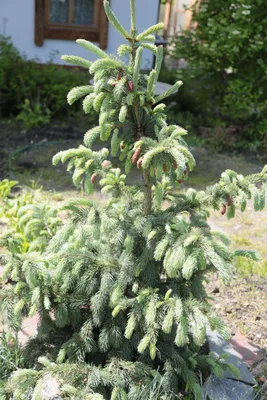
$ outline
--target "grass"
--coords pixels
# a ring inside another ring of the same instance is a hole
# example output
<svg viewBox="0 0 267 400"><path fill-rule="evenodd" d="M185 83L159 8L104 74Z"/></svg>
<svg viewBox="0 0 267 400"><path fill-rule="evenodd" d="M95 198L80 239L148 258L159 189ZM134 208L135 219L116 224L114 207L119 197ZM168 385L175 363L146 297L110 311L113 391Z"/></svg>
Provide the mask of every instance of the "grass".
<svg viewBox="0 0 267 400"><path fill-rule="evenodd" d="M2 332L0 339L0 379L7 379L13 371L14 371L18 368L23 365L23 359L21 347L17 337L10 334L11 333Z"/></svg>
<svg viewBox="0 0 267 400"><path fill-rule="evenodd" d="M239 273L244 276L257 275L255 276L267 277L267 208L260 212L255 212L251 203L248 203L247 209L243 213L237 210L235 219L226 220L228 219L217 212L211 212L211 220L214 229L223 231L228 235L232 242L231 247L232 245L233 250L241 249L255 251L261 259L256 262L252 260L241 257L236 257L236 266Z"/></svg>
<svg viewBox="0 0 267 400"><path fill-rule="evenodd" d="M246 247L251 245L252 244L251 240L243 236L232 236L232 238L231 238L234 244L236 244L238 246L246 246Z"/></svg>
<svg viewBox="0 0 267 400"><path fill-rule="evenodd" d="M267 261L259 262L255 262L251 260L238 257L235 262L237 270L238 270L240 274L246 276L255 275L263 277L267 277Z"/></svg>
<svg viewBox="0 0 267 400"><path fill-rule="evenodd" d="M231 235L232 243L233 248L236 249L240 248L255 251L258 255L260 259L259 261L255 261L241 257L237 257L235 262L238 270L242 275L247 276L251 275L251 274L260 276L267 277L267 257L266 234L266 229L262 230L261 224L264 225L267 223L267 219L265 215L264 217L258 225L255 221L249 229L243 230L242 235Z"/></svg>

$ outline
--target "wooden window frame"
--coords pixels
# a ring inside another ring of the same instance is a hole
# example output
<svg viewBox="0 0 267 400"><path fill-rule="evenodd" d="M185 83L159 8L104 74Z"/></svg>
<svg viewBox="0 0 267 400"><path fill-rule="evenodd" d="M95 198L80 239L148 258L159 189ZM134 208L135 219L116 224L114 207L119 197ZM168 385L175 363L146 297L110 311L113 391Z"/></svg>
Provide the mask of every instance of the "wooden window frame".
<svg viewBox="0 0 267 400"><path fill-rule="evenodd" d="M35 0L35 44L38 46L42 46L45 39L69 40L73 41L79 38L99 43L101 49L107 49L108 33L108 21L104 11L103 0L95 0L94 21L93 25L90 26L86 25L80 25L71 23L71 21L74 15L74 0L70 0L69 15L68 17L70 24L52 23L49 20L50 0Z"/></svg>

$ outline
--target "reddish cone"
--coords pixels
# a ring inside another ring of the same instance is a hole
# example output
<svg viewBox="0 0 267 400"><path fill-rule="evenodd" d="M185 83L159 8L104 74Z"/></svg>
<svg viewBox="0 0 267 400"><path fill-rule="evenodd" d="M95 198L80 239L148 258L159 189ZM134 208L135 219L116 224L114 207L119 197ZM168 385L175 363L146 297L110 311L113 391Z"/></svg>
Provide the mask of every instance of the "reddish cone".
<svg viewBox="0 0 267 400"><path fill-rule="evenodd" d="M132 157L132 164L135 165L136 165L138 159L141 153L142 148L141 147L140 145L135 151Z"/></svg>
<svg viewBox="0 0 267 400"><path fill-rule="evenodd" d="M105 159L102 163L102 167L105 168L109 167L110 163L110 161L106 160Z"/></svg>
<svg viewBox="0 0 267 400"><path fill-rule="evenodd" d="M223 204L220 211L221 213L221 215L225 215L226 211L226 206L227 205Z"/></svg>
<svg viewBox="0 0 267 400"><path fill-rule="evenodd" d="M134 86L132 81L128 81L128 87L131 92L134 90Z"/></svg>
<svg viewBox="0 0 267 400"><path fill-rule="evenodd" d="M90 178L92 184L94 184L97 177L97 174L95 173L91 176L91 180Z"/></svg>
<svg viewBox="0 0 267 400"><path fill-rule="evenodd" d="M121 80L123 73L123 72L124 71L120 70L117 76L117 79L118 81Z"/></svg>

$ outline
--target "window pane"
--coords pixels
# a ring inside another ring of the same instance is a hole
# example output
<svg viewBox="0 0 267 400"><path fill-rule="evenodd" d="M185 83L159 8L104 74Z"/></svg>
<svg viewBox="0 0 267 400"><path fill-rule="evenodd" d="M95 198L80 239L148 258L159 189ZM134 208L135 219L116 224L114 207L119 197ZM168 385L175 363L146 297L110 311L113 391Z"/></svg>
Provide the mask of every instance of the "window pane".
<svg viewBox="0 0 267 400"><path fill-rule="evenodd" d="M94 0L75 0L74 21L75 24L90 25L94 24Z"/></svg>
<svg viewBox="0 0 267 400"><path fill-rule="evenodd" d="M68 5L69 0L50 0L50 22L55 23L67 23L68 21Z"/></svg>

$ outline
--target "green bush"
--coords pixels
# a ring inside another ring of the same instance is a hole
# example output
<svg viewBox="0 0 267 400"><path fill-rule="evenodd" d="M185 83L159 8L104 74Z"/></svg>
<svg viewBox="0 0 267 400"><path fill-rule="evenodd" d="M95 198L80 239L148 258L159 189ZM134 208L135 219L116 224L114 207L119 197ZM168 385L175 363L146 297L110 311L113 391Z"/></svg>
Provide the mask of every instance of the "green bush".
<svg viewBox="0 0 267 400"><path fill-rule="evenodd" d="M190 111L201 115L201 125L207 128L211 128L210 132L212 136L214 128L221 128L226 137L222 139L221 146L228 145L230 136L231 146L245 147L252 142L255 147L266 146L267 118L267 103L264 89L267 85L266 64L267 49L264 45L264 36L267 29L266 4L264 0L238 0L234 2L230 0L203 0L198 11L198 3L193 9L193 19L196 25L192 31L186 31L174 38L174 47L170 55L176 59L184 58L187 62L187 68L178 70L178 78L192 83L182 88L180 94L186 101L181 100L178 106L185 105ZM226 130L231 127L230 132Z"/></svg>
<svg viewBox="0 0 267 400"><path fill-rule="evenodd" d="M0 244L3 244L10 252L18 254L23 254L29 251L39 251L45 248L48 242L62 224L61 219L57 217L58 210L54 207L40 202L39 196L41 190L32 191L25 189L16 196L10 193L12 189L18 182L6 180L0 181L0 217L4 216L8 223L9 228L4 235L0 234Z"/></svg>
<svg viewBox="0 0 267 400"><path fill-rule="evenodd" d="M47 124L50 122L51 112L47 107L42 107L41 103L37 103L33 105L32 106L29 100L30 99L25 99L21 112L18 114L17 119L22 121L24 127L28 130L40 126Z"/></svg>
<svg viewBox="0 0 267 400"><path fill-rule="evenodd" d="M0 35L0 116L7 118L15 115L21 121L26 129L30 129L48 123L51 117L55 116L59 117L74 116L80 108L78 104L71 112L67 106L66 97L69 90L69 85L77 86L81 84L86 80L89 81L90 77L88 71L81 71L79 68L67 69L61 66L53 65L52 61L46 64L38 64L38 60L28 60L22 55L18 51L13 45L10 39Z"/></svg>

